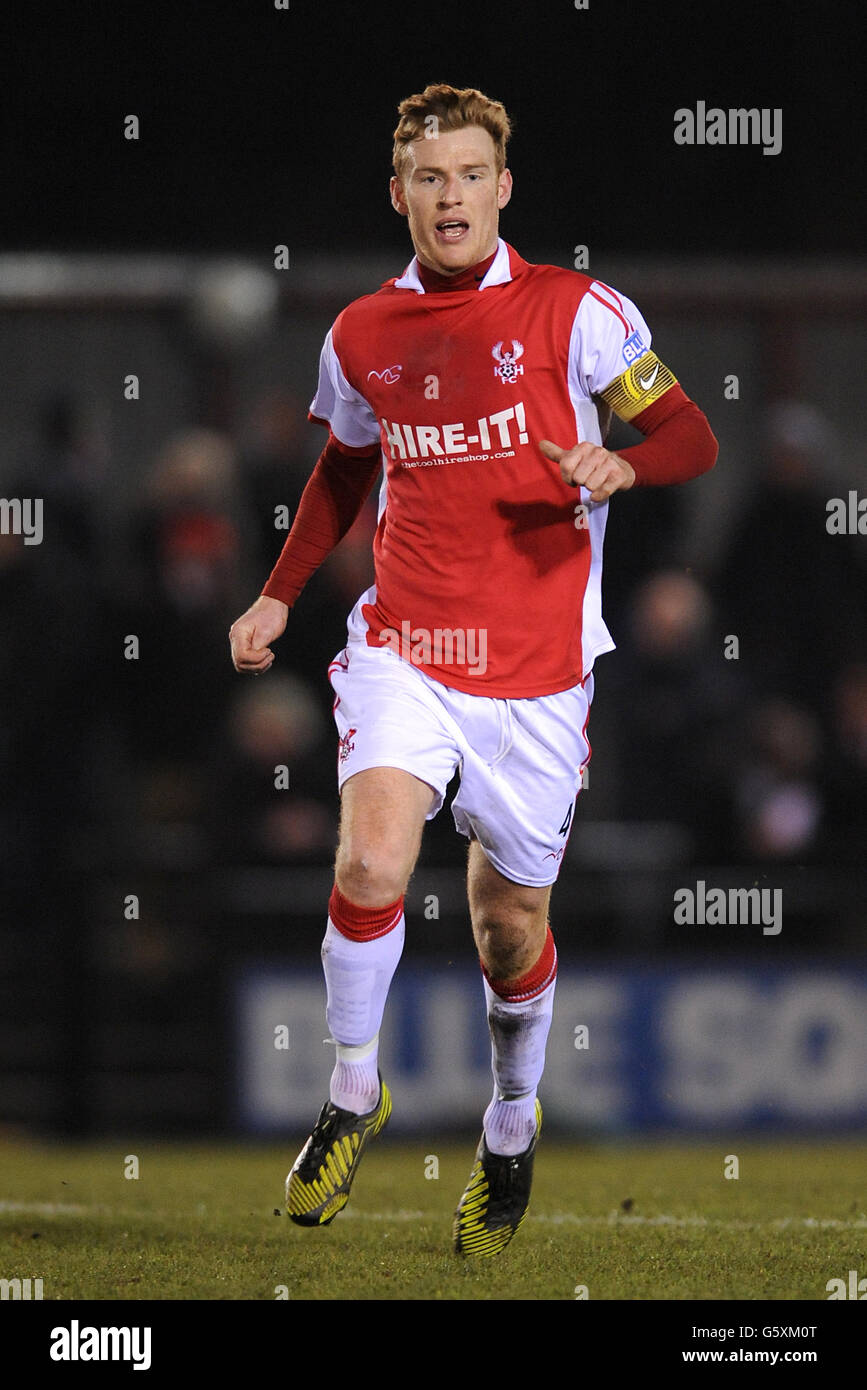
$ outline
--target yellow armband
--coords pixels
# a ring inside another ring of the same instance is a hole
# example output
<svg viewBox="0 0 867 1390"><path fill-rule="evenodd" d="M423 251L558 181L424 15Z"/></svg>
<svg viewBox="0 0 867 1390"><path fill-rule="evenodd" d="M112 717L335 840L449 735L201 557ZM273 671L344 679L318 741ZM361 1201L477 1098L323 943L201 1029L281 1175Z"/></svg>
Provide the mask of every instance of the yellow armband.
<svg viewBox="0 0 867 1390"><path fill-rule="evenodd" d="M622 420L629 421L655 402L678 381L676 377L658 358L653 351L648 351L624 372L613 380L605 390L601 392L601 397Z"/></svg>

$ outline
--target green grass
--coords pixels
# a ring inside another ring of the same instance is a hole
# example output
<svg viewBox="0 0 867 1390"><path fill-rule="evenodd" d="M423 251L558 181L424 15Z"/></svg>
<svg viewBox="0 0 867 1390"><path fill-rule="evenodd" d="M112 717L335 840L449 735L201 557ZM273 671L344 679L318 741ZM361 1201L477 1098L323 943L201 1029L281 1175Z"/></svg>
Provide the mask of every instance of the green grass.
<svg viewBox="0 0 867 1390"><path fill-rule="evenodd" d="M465 1262L450 1253L452 1212L469 1174L474 1143L377 1143L365 1157L348 1207L327 1230L302 1230L274 1212L296 1147L129 1145L80 1147L0 1143L0 1277L42 1277L45 1299L274 1299L281 1284L292 1299L573 1299L579 1284L595 1299L827 1299L826 1282L854 1268L867 1275L867 1143L721 1143L709 1145L566 1145L541 1143L530 1215L510 1248L498 1260ZM141 1162L138 1180L124 1179L124 1158L132 1150ZM725 1154L738 1154L741 1176L729 1181L723 1176ZM439 1178L425 1179L426 1155L438 1156Z"/></svg>

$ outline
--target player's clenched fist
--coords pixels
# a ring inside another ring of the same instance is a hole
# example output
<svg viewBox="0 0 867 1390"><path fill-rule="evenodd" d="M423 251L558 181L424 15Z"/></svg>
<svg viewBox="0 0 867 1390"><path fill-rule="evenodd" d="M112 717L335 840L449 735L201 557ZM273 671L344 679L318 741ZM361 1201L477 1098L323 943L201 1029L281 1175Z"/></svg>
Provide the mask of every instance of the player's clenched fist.
<svg viewBox="0 0 867 1390"><path fill-rule="evenodd" d="M635 472L626 460L600 446L588 441L582 442L567 450L547 440L542 440L538 447L546 457L559 464L562 478L571 487L583 486L590 490L592 502L604 502L616 491L629 489L635 481Z"/></svg>
<svg viewBox="0 0 867 1390"><path fill-rule="evenodd" d="M232 626L229 633L233 664L238 672L259 674L269 669L274 660L274 654L270 649L270 644L282 634L286 626L289 610L288 606L280 600L262 595Z"/></svg>

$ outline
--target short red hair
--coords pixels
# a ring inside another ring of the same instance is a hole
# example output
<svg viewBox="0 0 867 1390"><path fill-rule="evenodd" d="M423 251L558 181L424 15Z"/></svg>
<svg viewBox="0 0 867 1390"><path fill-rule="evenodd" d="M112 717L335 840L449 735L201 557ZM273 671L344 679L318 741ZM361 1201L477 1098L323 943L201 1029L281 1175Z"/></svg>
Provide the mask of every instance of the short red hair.
<svg viewBox="0 0 867 1390"><path fill-rule="evenodd" d="M424 137L431 126L426 124L427 118L434 117L437 123L432 129L450 131L470 126L481 127L490 134L494 142L497 173L502 173L506 163L506 145L511 132L511 122L502 103L491 99L475 88L458 89L447 84L429 84L423 92L406 98L398 107L400 119L394 132L393 165L396 177L402 179L408 156L408 146L414 141Z"/></svg>

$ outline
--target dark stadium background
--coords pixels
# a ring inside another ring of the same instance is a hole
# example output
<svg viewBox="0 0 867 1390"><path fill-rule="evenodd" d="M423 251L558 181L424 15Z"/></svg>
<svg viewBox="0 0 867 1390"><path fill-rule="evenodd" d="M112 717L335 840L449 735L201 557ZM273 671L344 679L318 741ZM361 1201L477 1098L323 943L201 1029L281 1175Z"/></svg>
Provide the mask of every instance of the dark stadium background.
<svg viewBox="0 0 867 1390"><path fill-rule="evenodd" d="M337 819L326 661L342 645L345 615L369 577L370 515L307 588L266 682L246 683L230 669L226 629L258 592L281 545L273 507L295 505L322 439L304 420L323 334L342 305L404 268L412 248L386 197L396 102L434 79L479 86L512 113L515 193L500 230L527 258L571 265L575 246L588 246L591 270L637 300L661 353L708 415L722 446L716 473L683 489L614 499L606 544L605 606L618 649L598 662L591 773L553 906L562 963L570 972L725 967L754 979L779 969L864 986L866 675L865 537L827 535L825 501L865 487L864 197L857 178L860 115L850 69L855 6L569 4L303 4L279 11L259 5L43 5L5 15L0 242L0 483L5 497L45 497L45 541L38 547L0 536L0 846L4 907L0 968L0 1124L49 1135L232 1133L240 1126L238 988L251 971L315 972ZM464 849L445 810L430 828L411 893L407 968L475 968L460 883ZM697 882L783 889L784 931L675 926L671 893ZM783 149L678 147L672 142L673 110L697 102L783 109ZM867 1093L856 1086L833 1123L864 1125ZM140 117L139 141L122 138L126 114ZM126 374L140 376L140 400L124 400ZM273 270L275 245L289 246L290 269ZM277 763L289 766L289 791L272 787ZM835 1028L816 1023L815 1061ZM139 659L123 659L128 635L140 638ZM740 639L738 660L722 656L727 635ZM728 374L739 377L738 400L723 395ZM429 894L439 898L439 920L423 915Z"/></svg>

